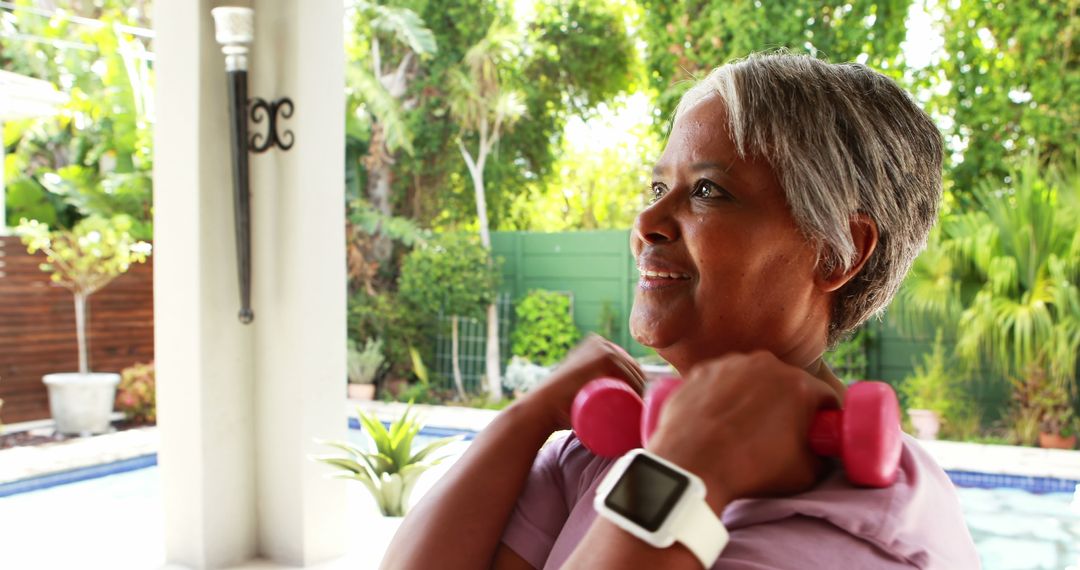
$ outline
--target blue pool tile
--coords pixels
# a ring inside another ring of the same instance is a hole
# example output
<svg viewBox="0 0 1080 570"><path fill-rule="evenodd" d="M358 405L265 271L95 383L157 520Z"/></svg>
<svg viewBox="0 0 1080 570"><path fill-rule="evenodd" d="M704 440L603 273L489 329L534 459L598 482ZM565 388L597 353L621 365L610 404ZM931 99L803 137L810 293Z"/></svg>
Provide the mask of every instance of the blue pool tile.
<svg viewBox="0 0 1080 570"><path fill-rule="evenodd" d="M999 488L1014 488L1037 494L1052 493L1073 493L1080 485L1080 481L1076 480L1055 478L983 473L953 470L947 470L946 473L957 487L971 487L988 489Z"/></svg>

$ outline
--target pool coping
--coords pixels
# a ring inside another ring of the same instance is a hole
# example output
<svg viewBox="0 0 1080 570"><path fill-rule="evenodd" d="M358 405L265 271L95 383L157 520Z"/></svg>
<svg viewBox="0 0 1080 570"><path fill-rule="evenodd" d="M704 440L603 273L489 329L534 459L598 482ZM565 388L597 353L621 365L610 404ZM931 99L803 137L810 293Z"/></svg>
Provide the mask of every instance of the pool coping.
<svg viewBox="0 0 1080 570"><path fill-rule="evenodd" d="M0 497L28 491L155 465L160 439L156 427L142 427L85 438L75 438L60 442L0 450ZM1067 492L1080 487L1080 451L1057 450L956 442L918 440L918 444L932 456L958 486L979 487L1012 487L1034 492ZM438 437L462 435L469 440L488 425L500 412L493 410L417 404L412 408L426 425L424 434ZM408 405L399 402L347 401L346 409L350 427L358 430L357 409L373 414L383 422L389 422L401 416Z"/></svg>

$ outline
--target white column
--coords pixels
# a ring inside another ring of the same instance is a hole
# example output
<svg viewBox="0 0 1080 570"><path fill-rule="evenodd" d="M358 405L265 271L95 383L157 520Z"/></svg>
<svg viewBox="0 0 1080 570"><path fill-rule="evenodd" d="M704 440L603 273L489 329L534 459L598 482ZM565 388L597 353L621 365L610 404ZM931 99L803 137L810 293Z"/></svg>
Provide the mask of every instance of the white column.
<svg viewBox="0 0 1080 570"><path fill-rule="evenodd" d="M292 97L297 111L281 124L297 136L293 149L252 156L253 294L254 324L239 324L228 123L223 57L214 39L210 10L224 1L155 2L157 122L155 132L155 343L167 560L171 565L195 568L225 568L259 557L283 564L304 565L335 557L344 551L344 484L324 479L325 470L307 459L317 450L312 438L344 438L343 416L345 297L343 207L344 106L342 2L283 0L255 2L256 34L249 87L251 97Z"/></svg>
<svg viewBox="0 0 1080 570"><path fill-rule="evenodd" d="M345 540L343 487L329 484L327 466L310 461L308 455L330 451L314 444L313 438L345 438L346 420L343 413L345 382L346 289L344 217L344 3L340 0L260 0L254 3L256 31L249 76L250 95L272 99L289 96L295 104L293 116L279 123L279 132L289 129L296 139L290 151L275 150L252 156L253 243L256 377L258 510L260 514L259 540L261 552L277 561L303 566L342 551ZM264 129L266 121L251 128Z"/></svg>

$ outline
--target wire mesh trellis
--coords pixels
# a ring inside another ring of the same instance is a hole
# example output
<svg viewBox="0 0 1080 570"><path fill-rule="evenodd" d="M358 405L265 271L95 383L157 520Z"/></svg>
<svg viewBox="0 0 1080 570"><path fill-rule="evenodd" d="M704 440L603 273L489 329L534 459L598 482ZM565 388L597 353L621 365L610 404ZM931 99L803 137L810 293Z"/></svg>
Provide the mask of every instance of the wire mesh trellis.
<svg viewBox="0 0 1080 570"><path fill-rule="evenodd" d="M483 382L485 371L487 328L486 319L459 318L459 361L464 387L467 393L482 393L485 389ZM433 385L440 389L454 390L452 362L451 316L440 312L438 319L438 332L436 339ZM509 294L503 293L497 297L497 309L499 317L499 336L501 368L504 372L509 357L512 303Z"/></svg>

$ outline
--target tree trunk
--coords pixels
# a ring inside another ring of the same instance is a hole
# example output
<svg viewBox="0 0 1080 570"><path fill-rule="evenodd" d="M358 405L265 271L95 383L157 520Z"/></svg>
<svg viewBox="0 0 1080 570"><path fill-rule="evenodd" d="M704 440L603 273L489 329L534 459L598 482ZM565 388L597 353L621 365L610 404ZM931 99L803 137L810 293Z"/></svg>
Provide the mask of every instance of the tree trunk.
<svg viewBox="0 0 1080 570"><path fill-rule="evenodd" d="M461 400L465 401L466 397L459 361L459 316L455 315L451 316L452 333L451 337L452 345L452 355L451 353L453 378L458 395Z"/></svg>
<svg viewBox="0 0 1080 570"><path fill-rule="evenodd" d="M384 219L388 219L392 214L390 200L392 188L392 159L385 146L385 134L381 125L375 122L372 127L372 135L368 153L364 160L364 165L368 171L367 188L368 197L372 205ZM392 243L384 228L380 226L372 237L374 256L377 263L381 266L386 264L390 259L392 251Z"/></svg>
<svg viewBox="0 0 1080 570"><path fill-rule="evenodd" d="M485 368L488 397L494 401L501 400L502 394L499 337L499 321L496 301L487 307L487 328ZM473 180L477 207L478 221L482 245L489 251L489 264L490 262L491 241L486 204L486 199L483 172L486 156L481 142L481 150L475 165L469 169Z"/></svg>
<svg viewBox="0 0 1080 570"><path fill-rule="evenodd" d="M499 336L499 322L497 308L497 303L491 303L487 309L487 331L486 354L486 376L488 380L488 390L489 398L493 401L502 400L502 395Z"/></svg>
<svg viewBox="0 0 1080 570"><path fill-rule="evenodd" d="M87 296L80 293L74 293L74 302L76 322L79 374L85 374L89 373L89 366L86 333L86 306Z"/></svg>

